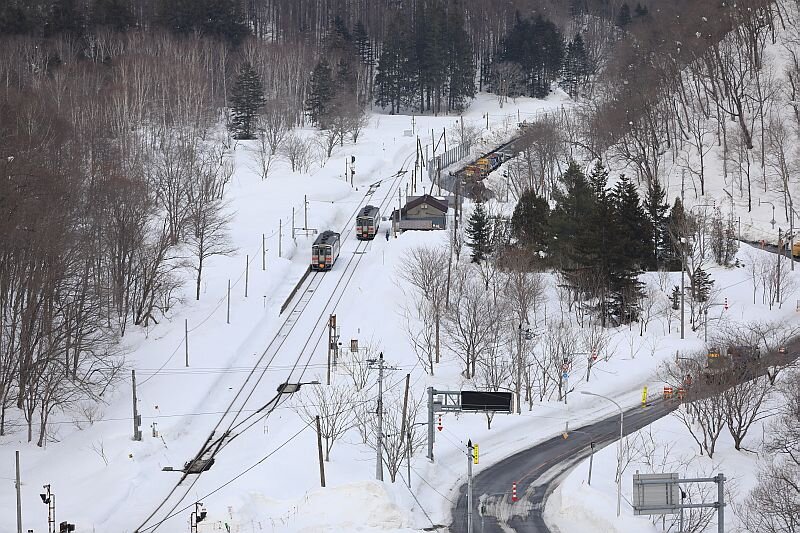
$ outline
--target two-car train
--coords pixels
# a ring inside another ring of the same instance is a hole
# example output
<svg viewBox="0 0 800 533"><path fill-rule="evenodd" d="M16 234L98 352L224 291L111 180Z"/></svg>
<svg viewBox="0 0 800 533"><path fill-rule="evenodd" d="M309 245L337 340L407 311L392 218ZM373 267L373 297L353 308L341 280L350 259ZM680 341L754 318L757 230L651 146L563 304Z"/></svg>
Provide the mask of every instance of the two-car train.
<svg viewBox="0 0 800 533"><path fill-rule="evenodd" d="M312 246L311 269L317 271L325 271L331 269L339 256L341 244L341 237L339 233L328 230L319 234ZM377 234L380 224L380 213L378 207L367 205L357 214L355 232L358 240L373 240Z"/></svg>

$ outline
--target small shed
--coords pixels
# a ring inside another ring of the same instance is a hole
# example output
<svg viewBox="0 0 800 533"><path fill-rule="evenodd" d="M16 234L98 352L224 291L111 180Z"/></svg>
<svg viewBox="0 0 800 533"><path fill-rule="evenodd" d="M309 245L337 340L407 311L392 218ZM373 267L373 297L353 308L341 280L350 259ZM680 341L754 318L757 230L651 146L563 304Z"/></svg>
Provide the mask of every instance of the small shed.
<svg viewBox="0 0 800 533"><path fill-rule="evenodd" d="M414 230L443 230L447 228L448 198L438 198L427 194L421 196L409 197L406 203L399 212L396 209L392 214L392 221L395 231Z"/></svg>

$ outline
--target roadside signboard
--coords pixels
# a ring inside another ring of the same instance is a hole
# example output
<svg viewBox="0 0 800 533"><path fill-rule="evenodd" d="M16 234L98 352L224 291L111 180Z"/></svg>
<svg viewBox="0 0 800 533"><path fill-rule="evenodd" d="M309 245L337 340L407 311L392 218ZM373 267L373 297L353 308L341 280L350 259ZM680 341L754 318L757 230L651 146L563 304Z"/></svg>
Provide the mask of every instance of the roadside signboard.
<svg viewBox="0 0 800 533"><path fill-rule="evenodd" d="M678 513L681 502L678 481L679 477L678 473L660 473L658 474L634 474L633 479L633 503L634 515L648 515L652 514L661 515Z"/></svg>

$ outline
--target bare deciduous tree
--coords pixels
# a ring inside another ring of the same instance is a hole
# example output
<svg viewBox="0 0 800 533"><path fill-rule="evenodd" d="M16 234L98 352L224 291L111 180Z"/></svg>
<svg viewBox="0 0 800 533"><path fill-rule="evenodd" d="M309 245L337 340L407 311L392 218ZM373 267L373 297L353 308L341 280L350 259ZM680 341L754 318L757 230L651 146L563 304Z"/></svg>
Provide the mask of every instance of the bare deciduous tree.
<svg viewBox="0 0 800 533"><path fill-rule="evenodd" d="M297 409L303 418L310 424L314 423L316 416L320 416L320 435L324 441L325 453L325 461L330 461L330 454L335 442L341 438L355 424L351 388L345 385L334 384L329 386L307 386L310 392L303 394L300 405Z"/></svg>

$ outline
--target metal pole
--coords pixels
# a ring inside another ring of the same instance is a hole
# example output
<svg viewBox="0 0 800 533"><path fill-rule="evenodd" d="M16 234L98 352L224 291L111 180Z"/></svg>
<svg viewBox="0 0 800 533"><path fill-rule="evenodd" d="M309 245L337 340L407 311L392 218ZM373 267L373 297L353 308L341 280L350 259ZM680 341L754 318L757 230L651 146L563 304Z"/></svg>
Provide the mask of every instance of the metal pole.
<svg viewBox="0 0 800 533"><path fill-rule="evenodd" d="M620 412L620 428L619 451L620 455L619 458L620 462L622 458L623 446L623 429L624 413L621 407L618 405ZM617 515L619 518L621 511L621 472L617 484Z"/></svg>
<svg viewBox="0 0 800 533"><path fill-rule="evenodd" d="M279 235L278 252L279 258L282 257L282 219L279 219Z"/></svg>
<svg viewBox="0 0 800 533"><path fill-rule="evenodd" d="M428 440L428 450L427 457L432 463L434 460L434 455L433 448L435 436L434 429L434 416L433 405L434 391L433 387L428 387L427 391L428 395Z"/></svg>
<svg viewBox="0 0 800 533"><path fill-rule="evenodd" d="M589 470L588 479L588 484L590 487L591 483L592 472L593 460L593 456L595 447L595 443L593 440L590 444L591 449L590 458Z"/></svg>
<svg viewBox="0 0 800 533"><path fill-rule="evenodd" d="M681 317L680 338L683 339L685 338L685 294L685 261L686 263L685 254L686 242L683 242L684 238L681 243L681 302L680 306L681 312Z"/></svg>
<svg viewBox="0 0 800 533"><path fill-rule="evenodd" d="M521 384L522 372L521 368L522 364L522 323L520 323L518 330L518 346L517 361L516 384L516 399L517 403L516 410L516 414L521 414Z"/></svg>
<svg viewBox="0 0 800 533"><path fill-rule="evenodd" d="M382 459L382 447L383 411L382 397L383 387L383 353L380 351L379 358L379 374L378 383L379 385L377 411L378 421L377 435L376 458L376 479L383 482Z"/></svg>
<svg viewBox="0 0 800 533"><path fill-rule="evenodd" d="M246 299L248 297L249 275L249 255L246 255L246 262L245 283L245 293L244 295Z"/></svg>
<svg viewBox="0 0 800 533"><path fill-rule="evenodd" d="M227 310L226 323L230 325L230 280L228 280L227 299Z"/></svg>
<svg viewBox="0 0 800 533"><path fill-rule="evenodd" d="M473 533L472 517L473 497L472 469L473 461L472 452L473 454L473 447L470 439L467 444L468 454L467 452L468 465L468 477L467 500L467 533Z"/></svg>
<svg viewBox="0 0 800 533"><path fill-rule="evenodd" d="M189 360L188 339L188 319L185 319L185 366L189 368Z"/></svg>
<svg viewBox="0 0 800 533"><path fill-rule="evenodd" d="M320 423L320 418L318 414L315 419L316 423L318 450L319 462L321 488L326 486L324 466L323 455L322 441Z"/></svg>
<svg viewBox="0 0 800 533"><path fill-rule="evenodd" d="M725 476L721 473L717 475L718 493L718 533L724 533L725 529L724 524L724 509L725 505L724 500L724 486Z"/></svg>
<svg viewBox="0 0 800 533"><path fill-rule="evenodd" d="M779 227L778 237L779 237L778 241L777 268L777 274L776 293L778 306L780 309L781 303L780 291L781 283L780 279L781 273L781 263L780 263L782 255L782 231Z"/></svg>
<svg viewBox="0 0 800 533"><path fill-rule="evenodd" d="M704 311L704 342L707 342L707 329L708 311L706 308Z"/></svg>
<svg viewBox="0 0 800 533"><path fill-rule="evenodd" d="M304 229L307 235L308 227L308 220L307 222L308 214L308 204L307 195L304 195Z"/></svg>
<svg viewBox="0 0 800 533"><path fill-rule="evenodd" d="M411 451L412 433L409 427L407 434L407 485L410 490L411 487Z"/></svg>
<svg viewBox="0 0 800 533"><path fill-rule="evenodd" d="M138 441L142 441L141 433L139 429L139 418L137 406L136 379L135 374L135 370L131 369L132 383L132 388L133 410L133 440Z"/></svg>
<svg viewBox="0 0 800 533"><path fill-rule="evenodd" d="M16 478L15 483L16 492L17 514L17 533L22 533L22 522L21 499L20 469L20 452L16 450L15 455Z"/></svg>
<svg viewBox="0 0 800 533"><path fill-rule="evenodd" d="M265 271L266 259L265 237L265 234L262 233L262 271Z"/></svg>
<svg viewBox="0 0 800 533"><path fill-rule="evenodd" d="M793 228L793 224L794 212L793 212L791 200L790 201L790 226L789 247L787 256L789 257L790 261L790 265L791 271L794 271L793 246L794 234Z"/></svg>
<svg viewBox="0 0 800 533"><path fill-rule="evenodd" d="M686 244L688 244L688 236L684 235L679 242L681 246L681 322L680 337L683 341L685 337L684 322L684 317L685 307L684 303L685 285L684 277L686 260L685 255ZM685 169L682 169L681 178L681 204L684 214L684 223L686 218L685 195Z"/></svg>
<svg viewBox="0 0 800 533"><path fill-rule="evenodd" d="M294 242L296 239L295 230L296 226L295 219L295 207L292 207L292 222L291 235Z"/></svg>

